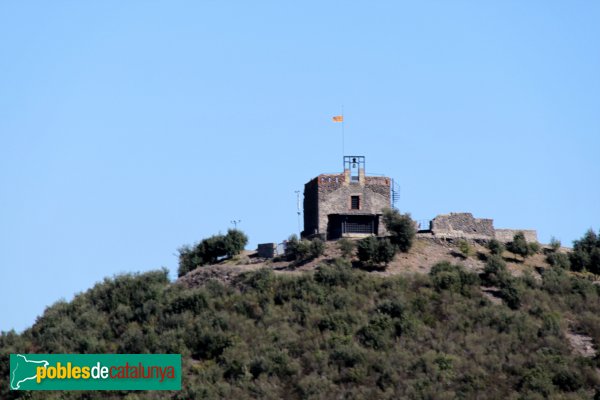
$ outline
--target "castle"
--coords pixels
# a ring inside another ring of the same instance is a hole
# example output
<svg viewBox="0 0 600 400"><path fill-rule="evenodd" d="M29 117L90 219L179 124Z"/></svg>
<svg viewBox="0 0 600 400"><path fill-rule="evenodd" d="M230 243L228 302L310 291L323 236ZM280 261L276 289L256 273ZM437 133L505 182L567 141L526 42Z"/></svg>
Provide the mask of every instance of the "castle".
<svg viewBox="0 0 600 400"><path fill-rule="evenodd" d="M385 228L381 220L382 210L391 206L391 178L365 175L365 156L344 156L344 171L340 174L321 174L305 184L304 193L304 226L303 237L312 237L319 236L328 240L344 237L359 237L372 235L381 236L386 234Z"/></svg>
<svg viewBox="0 0 600 400"><path fill-rule="evenodd" d="M309 238L318 236L324 239L331 240L343 237L386 236L387 232L381 218L384 209L392 207L393 187L391 178L384 176L367 176L365 172L365 156L344 156L344 168L342 174L322 174L305 183L304 194L304 230L301 236ZM429 222L429 227L419 227L420 235L443 239L464 239L484 241L494 239L504 242L511 241L515 233L522 231L529 242L537 241L537 234L536 230L508 229L495 229L492 219L474 218L471 213L452 213L439 215Z"/></svg>

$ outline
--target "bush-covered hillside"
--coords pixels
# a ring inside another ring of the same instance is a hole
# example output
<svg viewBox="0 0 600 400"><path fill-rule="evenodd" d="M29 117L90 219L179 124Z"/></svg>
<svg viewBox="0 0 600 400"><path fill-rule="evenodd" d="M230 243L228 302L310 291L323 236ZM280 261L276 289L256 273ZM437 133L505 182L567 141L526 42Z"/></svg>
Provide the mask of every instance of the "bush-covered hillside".
<svg viewBox="0 0 600 400"><path fill-rule="evenodd" d="M481 292L479 276L447 263L435 266L428 275L381 277L351 268L345 261L337 260L314 271L296 275L277 274L267 269L241 275L230 287L214 282L191 290L169 283L166 270L107 279L68 303L60 302L49 308L33 327L21 334L3 333L0 337L0 398L59 399L125 397L129 399L158 398L188 399L192 398L331 399L335 398L442 399L467 398L589 399L599 395L598 357L585 357L574 352L565 336L566 331L586 333L600 344L600 287L557 267L543 272L541 282L529 276L506 279L498 293L505 300L493 302ZM182 353L184 373L182 392L141 392L121 393L99 392L8 392L8 354L16 352L60 353Z"/></svg>

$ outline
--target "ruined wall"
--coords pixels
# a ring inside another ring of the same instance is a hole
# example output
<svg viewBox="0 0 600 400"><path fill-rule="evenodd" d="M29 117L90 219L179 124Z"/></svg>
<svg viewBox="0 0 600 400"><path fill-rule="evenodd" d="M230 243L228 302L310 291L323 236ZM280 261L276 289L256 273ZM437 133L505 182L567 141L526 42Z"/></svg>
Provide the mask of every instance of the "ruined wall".
<svg viewBox="0 0 600 400"><path fill-rule="evenodd" d="M494 237L493 219L486 219L474 218L471 213L451 213L449 214L439 215L431 221L431 230L434 236L442 238L462 238L476 240L488 240Z"/></svg>
<svg viewBox="0 0 600 400"><path fill-rule="evenodd" d="M537 230L529 230L507 229L495 229L495 238L499 241L506 243L512 241L515 234L519 232L523 232L527 242L538 242L537 235Z"/></svg>
<svg viewBox="0 0 600 400"><path fill-rule="evenodd" d="M524 233L525 237L528 242L537 242L537 232L533 230L505 229L494 229L492 219L484 219L474 218L471 213L449 213L451 214L439 215L431 221L431 232L434 236L442 238L461 238L475 240L490 240L494 238L505 243L512 241L515 234L520 231Z"/></svg>

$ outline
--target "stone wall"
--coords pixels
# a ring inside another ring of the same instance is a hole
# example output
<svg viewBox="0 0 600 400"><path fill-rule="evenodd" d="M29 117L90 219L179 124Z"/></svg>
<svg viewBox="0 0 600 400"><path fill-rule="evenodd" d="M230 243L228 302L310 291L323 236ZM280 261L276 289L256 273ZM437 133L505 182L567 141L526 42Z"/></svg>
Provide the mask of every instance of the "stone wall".
<svg viewBox="0 0 600 400"><path fill-rule="evenodd" d="M319 233L326 233L329 219L328 214L346 214L350 215L355 214L359 215L364 214L382 214L382 209L390 207L390 197L389 178L385 186L386 181L374 181L369 177L365 177L365 182L351 183L339 186L335 191L319 191L319 207L318 211L319 221ZM352 210L350 202L351 196L360 196L360 210ZM386 234L384 225L379 222L379 235Z"/></svg>
<svg viewBox="0 0 600 400"><path fill-rule="evenodd" d="M431 221L431 231L434 236L442 238L462 238L476 240L488 240L494 237L493 219L486 219L474 218L471 213L451 213L449 214L439 215Z"/></svg>
<svg viewBox="0 0 600 400"><path fill-rule="evenodd" d="M527 242L538 242L537 235L537 230L529 230L507 229L495 229L495 237L498 241L506 243L512 241L515 234L519 232L523 232Z"/></svg>
<svg viewBox="0 0 600 400"><path fill-rule="evenodd" d="M441 238L461 238L475 240L490 240L494 238L505 243L512 241L515 234L520 231L524 233L525 237L528 242L537 242L537 233L535 230L505 229L495 229L493 225L493 219L486 219L474 218L471 213L451 213L449 214L439 215L430 222L431 227L430 231L433 236Z"/></svg>
<svg viewBox="0 0 600 400"><path fill-rule="evenodd" d="M319 184L318 186L319 177L317 177L305 184L303 205L304 215L304 231L302 232L302 236L308 236L316 234L319 228L318 203L319 193Z"/></svg>
<svg viewBox="0 0 600 400"><path fill-rule="evenodd" d="M257 253L258 257L267 258L272 258L276 255L277 251L277 244L275 243L264 243L262 244L258 244L257 249Z"/></svg>
<svg viewBox="0 0 600 400"><path fill-rule="evenodd" d="M360 180L356 182L350 182L348 171L343 174L323 174L306 183L304 193L304 227L303 236L319 235L326 235L330 214L346 214L351 215L382 214L382 209L390 207L390 178L384 177L373 177L365 176L364 172L360 171ZM360 210L352 210L350 202L351 196L360 196ZM379 235L387 234L383 223L379 223Z"/></svg>

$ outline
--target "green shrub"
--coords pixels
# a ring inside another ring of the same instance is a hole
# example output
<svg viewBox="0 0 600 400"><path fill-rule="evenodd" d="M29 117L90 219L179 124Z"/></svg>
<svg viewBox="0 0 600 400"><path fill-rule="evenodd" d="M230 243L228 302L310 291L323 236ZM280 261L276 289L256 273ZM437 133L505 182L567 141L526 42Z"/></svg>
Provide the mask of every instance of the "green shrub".
<svg viewBox="0 0 600 400"><path fill-rule="evenodd" d="M459 248L462 254L465 258L467 258L472 255L473 251L471 247L471 246L467 240L461 239L459 242Z"/></svg>
<svg viewBox="0 0 600 400"><path fill-rule="evenodd" d="M360 240L357 246L357 254L360 261L369 266L387 265L391 261L393 260L395 254L396 248L388 238L379 238L371 236Z"/></svg>
<svg viewBox="0 0 600 400"><path fill-rule="evenodd" d="M509 308L517 310L521 305L522 298L524 290L516 279L509 279L504 285L501 289L500 294Z"/></svg>
<svg viewBox="0 0 600 400"><path fill-rule="evenodd" d="M465 271L463 267L459 265L454 265L446 261L443 261L433 266L429 274L432 280L434 288L439 291L448 290L454 292L461 293L465 295L469 295L469 288L479 283L477 275Z"/></svg>
<svg viewBox="0 0 600 400"><path fill-rule="evenodd" d="M406 310L405 306L401 302L397 300L391 300L382 302L377 308L377 311L380 313L386 314L393 318L403 318L405 314Z"/></svg>
<svg viewBox="0 0 600 400"><path fill-rule="evenodd" d="M200 325L186 337L186 346L190 349L192 357L199 359L214 359L222 355L225 350L233 344L230 336L222 332L221 332Z"/></svg>
<svg viewBox="0 0 600 400"><path fill-rule="evenodd" d="M275 281L275 276L274 272L270 269L266 268L262 268L256 271L245 273L241 276L241 280L243 284L263 293L269 293L273 290Z"/></svg>
<svg viewBox="0 0 600 400"><path fill-rule="evenodd" d="M285 243L284 253L286 260L290 261L294 261L297 257L299 252L300 240L296 234L293 234L288 237L288 239Z"/></svg>
<svg viewBox="0 0 600 400"><path fill-rule="evenodd" d="M315 281L328 286L346 286L353 282L355 282L358 278L357 272L353 271L348 264L339 263L335 265L320 265L317 269L314 276Z"/></svg>
<svg viewBox="0 0 600 400"><path fill-rule="evenodd" d="M527 242L523 232L517 232L514 236L512 241L506 244L507 250L516 255L520 255L524 258L532 254L532 250Z"/></svg>
<svg viewBox="0 0 600 400"><path fill-rule="evenodd" d="M528 242L529 252L530 255L539 253L541 248L540 244L537 242L530 242L529 244Z"/></svg>
<svg viewBox="0 0 600 400"><path fill-rule="evenodd" d="M544 398L548 398L553 391L553 384L551 378L550 372L543 367L545 366L535 366L530 368L524 372L521 382L522 389L525 391L530 391L534 393L541 394Z"/></svg>
<svg viewBox="0 0 600 400"><path fill-rule="evenodd" d="M552 383L556 386L561 390L567 392L574 392L580 389L584 383L584 379L579 371L570 369L563 365L560 365L559 369L552 378Z"/></svg>
<svg viewBox="0 0 600 400"><path fill-rule="evenodd" d="M562 269L556 268L544 270L542 274L542 288L546 291L551 294L566 294L570 293L572 289L571 278L568 273Z"/></svg>
<svg viewBox="0 0 600 400"><path fill-rule="evenodd" d="M398 250L402 252L408 252L412 246L416 233L415 222L411 219L410 214L400 214L397 210L391 209L385 209L383 212L383 221L390 235L390 240L393 245L397 246Z"/></svg>
<svg viewBox="0 0 600 400"><path fill-rule="evenodd" d="M571 265L569 256L566 253L552 252L546 256L546 260L551 266L561 268L569 271Z"/></svg>
<svg viewBox="0 0 600 400"><path fill-rule="evenodd" d="M197 314L208 307L208 295L204 289L195 289L193 290L180 292L176 292L175 297L171 300L165 310L169 313L179 314L186 311L190 311Z"/></svg>
<svg viewBox="0 0 600 400"><path fill-rule="evenodd" d="M299 240L297 235L293 234L287 240L285 248L285 257L288 261L305 262L323 255L325 250L325 242L318 237L311 240L303 239Z"/></svg>
<svg viewBox="0 0 600 400"><path fill-rule="evenodd" d="M501 242L496 239L491 239L487 244L487 246L489 250L492 255L498 255L498 256L502 255L503 251L505 250L504 246Z"/></svg>
<svg viewBox="0 0 600 400"><path fill-rule="evenodd" d="M338 343L334 343L333 348L331 349L329 358L331 362L339 367L351 368L363 362L365 357L364 351L360 347L356 346L358 345L341 343L337 342Z"/></svg>
<svg viewBox="0 0 600 400"><path fill-rule="evenodd" d="M325 242L319 238L314 238L310 243L309 254L310 258L314 259L323 255L325 250Z"/></svg>
<svg viewBox="0 0 600 400"><path fill-rule="evenodd" d="M491 255L488 259L484 268L483 275L483 279L485 283L491 286L495 286L497 285L501 286L511 277L506 267L506 262L498 255Z"/></svg>
<svg viewBox="0 0 600 400"><path fill-rule="evenodd" d="M562 245L560 241L554 237L552 237L549 244L552 251L557 252L560 248Z"/></svg>
<svg viewBox="0 0 600 400"><path fill-rule="evenodd" d="M340 250L344 258L349 259L351 258L355 247L354 242L346 238L343 238L338 241L338 247Z"/></svg>
<svg viewBox="0 0 600 400"><path fill-rule="evenodd" d="M381 349L387 347L393 331L393 323L390 317L384 314L380 314L372 318L367 325L362 328L357 332L357 336L361 344L367 347L370 347L376 349Z"/></svg>
<svg viewBox="0 0 600 400"><path fill-rule="evenodd" d="M376 237L368 237L358 241L357 246L357 255L360 261L364 263L372 262L377 256L378 241Z"/></svg>
<svg viewBox="0 0 600 400"><path fill-rule="evenodd" d="M542 325L539 331L539 336L553 336L560 337L561 333L560 318L560 314L546 312L541 315Z"/></svg>

